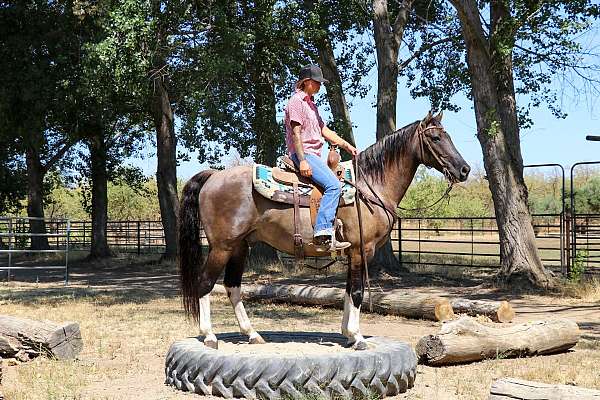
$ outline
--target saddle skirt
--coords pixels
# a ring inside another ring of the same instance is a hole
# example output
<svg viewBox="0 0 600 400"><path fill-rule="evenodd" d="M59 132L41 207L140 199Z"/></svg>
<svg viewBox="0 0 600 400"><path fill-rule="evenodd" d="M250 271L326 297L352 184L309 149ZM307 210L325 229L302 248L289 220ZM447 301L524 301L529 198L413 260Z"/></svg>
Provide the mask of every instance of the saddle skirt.
<svg viewBox="0 0 600 400"><path fill-rule="evenodd" d="M298 183L299 199L299 203L301 207L310 207L310 201L312 190L318 190L310 180L293 172L286 171L278 167L270 167L259 164L253 164L253 186L256 191L263 196L274 201L294 205L293 186L294 181ZM352 204L354 201L356 189L350 184L343 182L340 200L340 206ZM339 163L343 169L342 176L348 181L354 183L355 178L351 160Z"/></svg>

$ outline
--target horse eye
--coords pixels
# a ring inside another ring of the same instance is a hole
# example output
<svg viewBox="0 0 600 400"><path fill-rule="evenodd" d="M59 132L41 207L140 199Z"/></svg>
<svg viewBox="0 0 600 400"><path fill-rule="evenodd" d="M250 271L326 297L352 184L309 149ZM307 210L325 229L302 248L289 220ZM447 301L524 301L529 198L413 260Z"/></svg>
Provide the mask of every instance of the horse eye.
<svg viewBox="0 0 600 400"><path fill-rule="evenodd" d="M432 138L433 142L439 142L441 140L440 136L433 136Z"/></svg>

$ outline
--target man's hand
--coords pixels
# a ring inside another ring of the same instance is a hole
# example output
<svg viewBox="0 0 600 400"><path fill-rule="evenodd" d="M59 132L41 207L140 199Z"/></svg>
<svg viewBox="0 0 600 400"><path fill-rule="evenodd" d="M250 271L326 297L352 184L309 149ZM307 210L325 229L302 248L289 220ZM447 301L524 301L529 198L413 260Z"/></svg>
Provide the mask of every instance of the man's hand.
<svg viewBox="0 0 600 400"><path fill-rule="evenodd" d="M345 150L349 153L354 157L356 157L358 155L358 151L355 147L348 143L347 142L347 146Z"/></svg>
<svg viewBox="0 0 600 400"><path fill-rule="evenodd" d="M311 168L309 164L306 160L301 160L299 166L301 176L310 177L312 176L312 172Z"/></svg>

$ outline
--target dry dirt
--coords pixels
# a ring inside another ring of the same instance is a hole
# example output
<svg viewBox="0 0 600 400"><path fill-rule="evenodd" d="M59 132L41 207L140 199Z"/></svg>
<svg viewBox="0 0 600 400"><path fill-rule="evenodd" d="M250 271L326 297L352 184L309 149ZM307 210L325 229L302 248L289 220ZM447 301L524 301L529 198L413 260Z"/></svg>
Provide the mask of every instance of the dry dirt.
<svg viewBox="0 0 600 400"><path fill-rule="evenodd" d="M203 397L178 391L164 385L164 356L173 340L198 334L196 327L187 321L181 310L177 289L177 278L173 265L156 264L154 258L147 258L125 259L96 263L79 262L72 268L70 285L66 288L55 277L24 275L19 280L0 284L0 313L54 321L75 320L80 322L85 345L83 351L75 361L53 361L40 358L26 364L10 365L4 361L4 375L0 390L9 400L64 399L198 399ZM433 276L414 276L372 282L375 290L393 287L451 297L507 299L517 312L516 322L553 318L568 318L577 322L582 330L582 341L571 351L564 354L532 358L494 359L458 366L435 368L420 365L414 388L396 399L486 399L492 380L508 376L551 383L574 384L600 390L600 302L585 303L572 298L503 292L483 287L480 281L443 279ZM338 310L257 303L250 303L245 305L256 329L267 330L338 332L342 314ZM414 344L424 335L437 333L440 323L363 313L360 325L365 335L383 335ZM237 331L232 309L223 297L213 297L213 322L216 332L230 332ZM335 285L344 285L338 278L305 275L294 278L293 282ZM278 279L277 271L267 271L268 280ZM272 344L273 351L283 351L277 344ZM261 279L255 275L245 281Z"/></svg>

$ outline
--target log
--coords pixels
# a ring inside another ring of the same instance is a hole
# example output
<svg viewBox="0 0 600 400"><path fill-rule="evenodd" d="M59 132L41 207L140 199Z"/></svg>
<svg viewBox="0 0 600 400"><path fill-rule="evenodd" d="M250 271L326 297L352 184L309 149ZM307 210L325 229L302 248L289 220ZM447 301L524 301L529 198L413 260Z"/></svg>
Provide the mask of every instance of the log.
<svg viewBox="0 0 600 400"><path fill-rule="evenodd" d="M428 295L392 290L386 293L373 293L373 311L383 314L439 321L445 321L454 318L454 313L452 307L447 299L438 296ZM277 302L305 305L318 305L343 309L345 290L340 288L320 287L305 285L284 285L280 284L264 285L243 285L244 298L248 300L269 300ZM369 311L369 297L367 291L363 302L362 311ZM222 294L226 294L224 287L220 285L215 285L214 292Z"/></svg>
<svg viewBox="0 0 600 400"><path fill-rule="evenodd" d="M427 335L420 339L416 347L416 351L421 363L435 366L469 362L481 360L488 358L504 358L518 356L529 356L556 353L567 350L572 347L578 342L580 334L578 326L575 322L565 319L536 321L510 326L489 326L481 324L469 317L462 317L457 320L446 323L442 326L440 333L436 335Z"/></svg>
<svg viewBox="0 0 600 400"><path fill-rule="evenodd" d="M511 399L534 400L600 400L600 391L596 390L567 385L554 385L512 378L504 378L495 381L491 387L489 400L506 400Z"/></svg>
<svg viewBox="0 0 600 400"><path fill-rule="evenodd" d="M72 359L82 350L83 344L78 322L67 322L60 324L49 321L40 321L25 319L4 315L0 315L0 357L7 358L15 358L21 361L27 361L40 355L58 359Z"/></svg>
<svg viewBox="0 0 600 400"><path fill-rule="evenodd" d="M494 301L472 300L459 298L449 301L453 309L456 314L465 314L471 316L483 315L489 317L492 321L504 323L512 322L515 316L515 312L511 305L506 301Z"/></svg>

